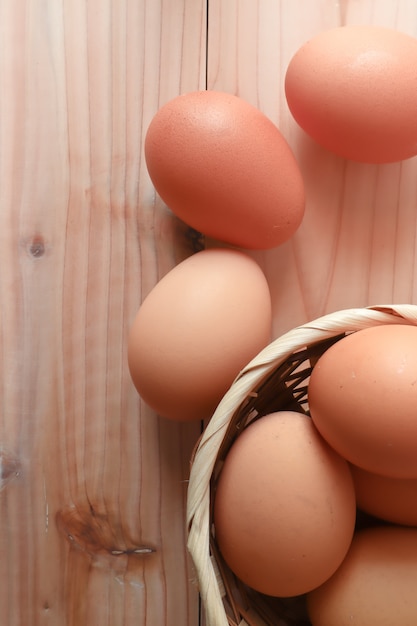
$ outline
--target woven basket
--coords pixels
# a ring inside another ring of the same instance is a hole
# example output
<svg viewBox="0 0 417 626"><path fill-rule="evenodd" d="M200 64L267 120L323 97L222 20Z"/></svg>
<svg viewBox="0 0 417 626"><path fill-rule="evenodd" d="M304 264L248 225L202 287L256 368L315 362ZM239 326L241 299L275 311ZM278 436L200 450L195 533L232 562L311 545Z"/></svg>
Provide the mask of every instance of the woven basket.
<svg viewBox="0 0 417 626"><path fill-rule="evenodd" d="M217 548L213 531L212 506L216 482L224 459L231 445L246 424L257 417L279 410L293 410L308 413L307 391L309 377L317 359L331 345L347 334L372 326L384 324L417 324L417 305L388 305L345 310L330 314L292 330L275 340L255 357L240 373L218 406L196 447L191 464L187 506L188 546L194 565L207 626L305 626L309 624L305 611L302 598L280 599L266 597L246 587L234 576L222 559Z"/></svg>

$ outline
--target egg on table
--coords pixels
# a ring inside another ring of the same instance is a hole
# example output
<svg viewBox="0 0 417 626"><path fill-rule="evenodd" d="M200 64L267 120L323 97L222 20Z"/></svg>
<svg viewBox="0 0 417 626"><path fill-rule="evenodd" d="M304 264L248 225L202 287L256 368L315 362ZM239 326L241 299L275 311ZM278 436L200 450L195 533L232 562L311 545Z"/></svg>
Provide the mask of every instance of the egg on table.
<svg viewBox="0 0 417 626"><path fill-rule="evenodd" d="M258 109L239 97L226 93L208 90L183 94L166 103L154 116L148 128L145 140L145 155L148 172L157 192L170 209L188 225L210 237L235 246L248 249L268 249L284 243L296 232L303 218L305 206L304 183L296 160L287 142L275 124Z"/></svg>
<svg viewBox="0 0 417 626"><path fill-rule="evenodd" d="M257 262L247 254L237 250L214 248L198 252L177 265L160 280L143 301L132 324L128 341L128 363L132 380L142 400L163 417L181 421L208 419L238 373L270 340L272 319L270 291L266 278Z"/></svg>
<svg viewBox="0 0 417 626"><path fill-rule="evenodd" d="M417 155L417 71L417 39L394 29L363 25L348 25L324 31L309 40L295 53L288 66L285 79L285 90L288 106L295 120L318 144L340 156L360 162L383 163L398 161Z"/></svg>

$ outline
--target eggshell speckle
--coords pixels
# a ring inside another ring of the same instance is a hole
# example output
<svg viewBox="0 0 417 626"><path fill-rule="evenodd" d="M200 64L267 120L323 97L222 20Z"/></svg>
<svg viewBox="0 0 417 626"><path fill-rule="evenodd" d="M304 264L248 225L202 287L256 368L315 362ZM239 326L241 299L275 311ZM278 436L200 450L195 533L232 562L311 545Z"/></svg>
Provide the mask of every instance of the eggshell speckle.
<svg viewBox="0 0 417 626"><path fill-rule="evenodd" d="M335 450L350 462L370 472L396 478L417 478L417 456L416 452L417 428L417 326L394 324L370 327L348 335L333 345L321 356L313 370L310 380L308 393L310 412L315 425L326 440Z"/></svg>
<svg viewBox="0 0 417 626"><path fill-rule="evenodd" d="M188 225L210 237L245 249L265 249L277 246L288 240L300 225L304 212L304 184L296 161L288 144L276 126L259 110L242 99L230 94L214 91L199 91L178 96L163 106L151 121L145 138L145 155L148 171L158 193L171 210Z"/></svg>
<svg viewBox="0 0 417 626"><path fill-rule="evenodd" d="M360 531L355 535L350 549L341 566L329 580L308 595L307 604L312 626L413 626L417 625L417 596L416 591L417 569L417 529L394 527L378 527Z"/></svg>
<svg viewBox="0 0 417 626"><path fill-rule="evenodd" d="M321 33L309 40L295 53L288 66L285 81L285 89L288 106L298 124L315 140L325 148L343 157L361 162L382 163L402 160L417 155L417 71L417 39L393 29L371 26L356 26L352 25L335 28Z"/></svg>
<svg viewBox="0 0 417 626"><path fill-rule="evenodd" d="M291 412L279 412L262 417L251 425L236 439L226 457L215 494L214 517L216 540L222 554L232 571L245 583L256 590L272 596L289 597L304 593L320 584L333 574L342 561L349 547L353 534L356 510L353 483L347 463L322 440L307 416Z"/></svg>
<svg viewBox="0 0 417 626"><path fill-rule="evenodd" d="M128 362L132 381L143 400L163 417L182 421L208 419L238 373L270 340L272 315L269 287L261 268L253 258L243 252L226 249L208 249L193 255L175 267L159 281L143 302L133 322L128 342Z"/></svg>

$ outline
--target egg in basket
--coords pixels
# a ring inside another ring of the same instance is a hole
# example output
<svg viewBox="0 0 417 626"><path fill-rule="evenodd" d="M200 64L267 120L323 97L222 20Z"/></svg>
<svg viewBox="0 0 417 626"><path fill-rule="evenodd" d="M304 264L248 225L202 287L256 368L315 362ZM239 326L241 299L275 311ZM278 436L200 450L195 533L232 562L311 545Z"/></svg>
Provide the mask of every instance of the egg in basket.
<svg viewBox="0 0 417 626"><path fill-rule="evenodd" d="M346 310L332 313L294 329L269 344L240 372L210 419L193 455L188 492L188 546L195 568L208 626L287 626L345 624L354 618L360 626L386 623L417 624L417 603L413 589L417 574L417 382L417 305L389 305ZM381 519L369 504L368 516L362 516L367 504L358 509L356 497L361 473L405 487L404 516L400 521L388 510Z"/></svg>

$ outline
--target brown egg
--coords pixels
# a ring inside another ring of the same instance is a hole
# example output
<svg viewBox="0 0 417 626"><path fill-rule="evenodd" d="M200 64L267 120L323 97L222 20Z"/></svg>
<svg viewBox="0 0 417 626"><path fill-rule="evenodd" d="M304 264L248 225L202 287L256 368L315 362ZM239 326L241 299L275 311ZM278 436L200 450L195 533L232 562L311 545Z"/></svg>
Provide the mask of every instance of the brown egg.
<svg viewBox="0 0 417 626"><path fill-rule="evenodd" d="M352 465L350 467L355 487L357 505L363 511L373 516L393 523L413 526L417 526L417 479L406 479L392 478L371 473Z"/></svg>
<svg viewBox="0 0 417 626"><path fill-rule="evenodd" d="M148 171L157 192L172 211L187 224L213 238L240 247L250 249L267 249L282 244L293 235L301 223L305 207L304 186L298 165L288 144L276 126L261 111L242 99L230 94L214 91L199 91L178 96L163 106L153 118L146 134L145 155Z"/></svg>
<svg viewBox="0 0 417 626"><path fill-rule="evenodd" d="M234 443L226 457L215 494L214 507L215 535L222 555L232 571L245 583L259 592L273 596L289 597L304 593L318 586L331 576L340 565L347 552L353 535L356 510L353 483L347 463L326 444L314 427L310 418L302 414L285 411L264 416L247 427Z"/></svg>
<svg viewBox="0 0 417 626"><path fill-rule="evenodd" d="M253 258L242 252L225 248L204 250L188 258L165 275L144 300L132 325L128 343L128 362L132 381L143 400L163 417L184 421L210 418L220 400L239 372L271 339L271 300L268 284L260 267Z"/></svg>
<svg viewBox="0 0 417 626"><path fill-rule="evenodd" d="M332 577L317 589L308 594L307 601L308 610L312 626L401 626L415 626L417 622L417 596L416 591L417 569L417 529L398 527L377 527L357 532L347 555L341 566Z"/></svg>
<svg viewBox="0 0 417 626"><path fill-rule="evenodd" d="M417 326L395 324L370 327L348 335L330 347L320 358L313 370L309 385L309 405L313 422L327 442L341 455L353 464L373 473L399 478L417 478L417 455L416 451L417 429Z"/></svg>
<svg viewBox="0 0 417 626"><path fill-rule="evenodd" d="M417 106L417 75L414 68L417 62L417 39L394 29L365 25L348 25L323 31L308 41L299 49L291 60L286 73L285 88L288 105L295 119L304 130L322 146L346 158L369 163L381 163L397 161L417 155L417 126L415 122L415 113Z"/></svg>

